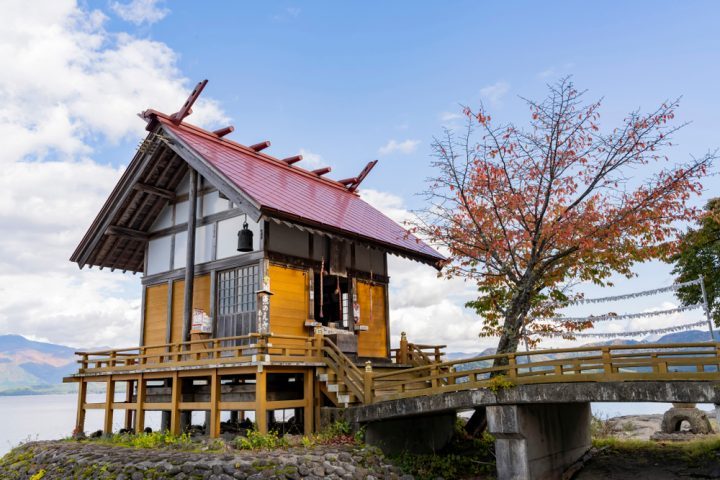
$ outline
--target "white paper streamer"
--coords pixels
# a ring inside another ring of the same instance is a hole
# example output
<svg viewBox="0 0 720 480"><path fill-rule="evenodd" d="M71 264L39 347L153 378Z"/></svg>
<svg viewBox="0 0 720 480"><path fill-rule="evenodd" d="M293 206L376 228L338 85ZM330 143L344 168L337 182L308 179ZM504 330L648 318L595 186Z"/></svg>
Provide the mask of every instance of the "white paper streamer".
<svg viewBox="0 0 720 480"><path fill-rule="evenodd" d="M563 322L578 323L606 321L630 319L647 318L677 313L695 309L702 308L703 304L693 304L672 309L628 314L607 314L595 316L579 317L554 317L546 320L556 322Z"/></svg>
<svg viewBox="0 0 720 480"><path fill-rule="evenodd" d="M667 287L663 287L650 290L621 295L597 298L581 299L571 303L568 305L574 305L589 304L609 302L654 295L665 292L674 291L687 286L695 285L699 285L701 281L699 279L695 280L674 284Z"/></svg>
<svg viewBox="0 0 720 480"><path fill-rule="evenodd" d="M657 329L623 332L592 333L552 332L534 332L533 334L546 337L562 337L568 339L575 337L579 337L612 338L640 336L659 334L669 333L690 330L697 327L706 326L708 322L704 321L700 321L692 323Z"/></svg>

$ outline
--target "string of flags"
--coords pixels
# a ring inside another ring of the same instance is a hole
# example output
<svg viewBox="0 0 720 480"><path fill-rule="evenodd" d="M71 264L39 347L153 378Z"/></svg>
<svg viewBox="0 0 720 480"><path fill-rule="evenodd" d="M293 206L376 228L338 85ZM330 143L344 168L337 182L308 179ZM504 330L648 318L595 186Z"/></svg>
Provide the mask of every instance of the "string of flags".
<svg viewBox="0 0 720 480"><path fill-rule="evenodd" d="M634 331L612 332L604 332L600 333L590 332L586 333L564 332L541 332L534 333L541 336L550 337L561 337L565 338L580 337L610 338L629 337L670 333L689 330L707 325L706 320L692 323L672 326L663 328Z"/></svg>
<svg viewBox="0 0 720 480"><path fill-rule="evenodd" d="M701 277L696 280L678 283L669 286L622 295L585 299L581 299L570 304L574 305L604 303L655 295L666 292L673 292L687 286L698 285L702 288L703 303L681 306L676 308L636 313L622 314L609 313L600 315L593 315L582 317L556 317L543 320L555 323L570 323L579 324L618 320L624 320L646 318L670 315L700 308L704 309L707 316L707 306L703 278ZM669 333L689 330L707 325L712 333L712 327L709 318L706 320L660 328L632 331L610 332L570 332L564 331L534 332L530 334L546 337L559 337L567 339L582 337L607 338L634 337Z"/></svg>
<svg viewBox="0 0 720 480"><path fill-rule="evenodd" d="M683 306L671 309L628 314L615 314L611 313L602 315L582 317L556 317L548 319L548 320L556 322L563 322L578 323L606 321L632 319L647 318L672 314L702 308L703 304L691 304L693 305Z"/></svg>
<svg viewBox="0 0 720 480"><path fill-rule="evenodd" d="M570 304L571 305L591 304L617 301L646 296L650 296L669 291L676 291L681 288L693 285L700 285L701 281L700 279L679 283L668 286L644 291L621 295L596 298L580 299Z"/></svg>

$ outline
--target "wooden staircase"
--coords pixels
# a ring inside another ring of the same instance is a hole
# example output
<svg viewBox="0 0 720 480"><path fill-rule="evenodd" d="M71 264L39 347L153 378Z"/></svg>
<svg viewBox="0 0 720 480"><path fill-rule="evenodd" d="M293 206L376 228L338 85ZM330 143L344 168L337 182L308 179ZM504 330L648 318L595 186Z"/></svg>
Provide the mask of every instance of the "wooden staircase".
<svg viewBox="0 0 720 480"><path fill-rule="evenodd" d="M372 403L376 396L399 393L414 390L426 389L432 385L432 381L425 378L414 368L409 368L403 373L397 372L397 367L387 370L379 364L375 370L368 364L364 371L351 360L328 338L323 338L320 347L325 366L316 368L316 374L320 384L320 389L335 406L346 408L350 406ZM413 367L418 367L433 364L436 360L423 352L424 345L419 348L411 348L407 357L407 363ZM385 372L393 372L393 382L377 384L373 379L379 373L381 378ZM399 381L404 384L401 390L393 384ZM440 367L437 373L447 373L448 369ZM439 358L438 348L433 347L436 351L436 358Z"/></svg>
<svg viewBox="0 0 720 480"><path fill-rule="evenodd" d="M316 368L316 374L320 383L320 390L338 407L344 407L371 402L371 391L365 387L371 385L372 370L364 372L359 368L328 338L323 338L320 347L325 366Z"/></svg>
<svg viewBox="0 0 720 480"><path fill-rule="evenodd" d="M316 369L316 374L320 384L320 389L332 402L337 407L345 407L362 404L362 399L352 392L344 382L340 379L335 371L330 367L321 367Z"/></svg>

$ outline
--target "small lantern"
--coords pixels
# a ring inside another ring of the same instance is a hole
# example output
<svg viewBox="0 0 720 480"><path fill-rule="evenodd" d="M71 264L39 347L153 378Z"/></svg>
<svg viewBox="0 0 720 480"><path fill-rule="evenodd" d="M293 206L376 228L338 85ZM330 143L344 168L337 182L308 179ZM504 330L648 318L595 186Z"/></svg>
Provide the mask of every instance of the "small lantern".
<svg viewBox="0 0 720 480"><path fill-rule="evenodd" d="M238 231L238 245L237 250L240 252L249 252L253 251L253 233L248 227L248 223L244 222L242 230Z"/></svg>

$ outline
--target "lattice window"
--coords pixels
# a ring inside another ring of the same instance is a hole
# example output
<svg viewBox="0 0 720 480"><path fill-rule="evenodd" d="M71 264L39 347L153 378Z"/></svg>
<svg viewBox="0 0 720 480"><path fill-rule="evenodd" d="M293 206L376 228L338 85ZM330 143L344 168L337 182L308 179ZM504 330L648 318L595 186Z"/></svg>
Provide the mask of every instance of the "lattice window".
<svg viewBox="0 0 720 480"><path fill-rule="evenodd" d="M221 272L218 277L218 290L217 294L218 302L218 337L239 336L257 332L256 311L256 294L259 282L259 265L251 265Z"/></svg>

